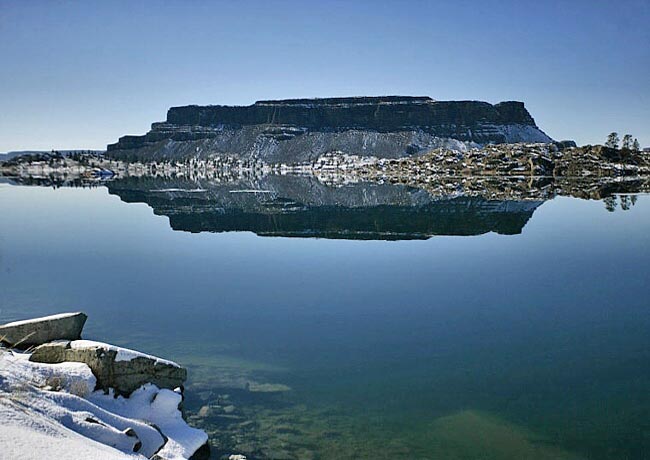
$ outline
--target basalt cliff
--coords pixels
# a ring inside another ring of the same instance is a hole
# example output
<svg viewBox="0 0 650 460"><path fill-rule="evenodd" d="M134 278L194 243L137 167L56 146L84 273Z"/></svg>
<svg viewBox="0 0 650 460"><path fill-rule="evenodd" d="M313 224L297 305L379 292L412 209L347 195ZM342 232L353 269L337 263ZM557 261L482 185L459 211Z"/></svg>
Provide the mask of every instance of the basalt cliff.
<svg viewBox="0 0 650 460"><path fill-rule="evenodd" d="M428 151L439 146L464 150L468 146L491 143L552 142L551 138L539 129L522 102L511 101L494 104L477 101L436 101L428 97L387 96L259 101L249 106L194 106L174 107L168 110L166 121L152 124L152 130L142 136L123 136L118 142L107 146L107 154L113 158L125 160L155 160L188 158L207 158L222 155L259 159L271 163L297 163L313 160L326 153L334 151L351 154L381 158L398 158Z"/></svg>

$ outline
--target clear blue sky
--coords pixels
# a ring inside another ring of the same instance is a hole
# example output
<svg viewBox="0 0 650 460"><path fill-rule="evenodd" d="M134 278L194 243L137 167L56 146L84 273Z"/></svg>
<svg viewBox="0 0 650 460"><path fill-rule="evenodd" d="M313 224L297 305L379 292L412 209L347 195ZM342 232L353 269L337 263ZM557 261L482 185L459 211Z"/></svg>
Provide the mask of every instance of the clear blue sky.
<svg viewBox="0 0 650 460"><path fill-rule="evenodd" d="M249 104L259 99L359 95L427 95L440 100L477 99L494 103L504 100L523 100L541 128L556 139L574 139L579 143L601 143L609 131L631 132L647 147L650 143L650 0L592 1L360 1L101 1L66 2L60 1L0 0L0 151L60 148L104 148L122 135L146 133L151 122L163 120L170 106L192 104Z"/></svg>

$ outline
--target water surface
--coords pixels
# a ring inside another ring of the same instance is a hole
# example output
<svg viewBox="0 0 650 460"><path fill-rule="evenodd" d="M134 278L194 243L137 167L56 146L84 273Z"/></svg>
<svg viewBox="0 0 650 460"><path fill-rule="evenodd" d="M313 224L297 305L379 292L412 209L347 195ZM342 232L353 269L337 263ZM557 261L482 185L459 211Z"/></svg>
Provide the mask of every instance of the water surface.
<svg viewBox="0 0 650 460"><path fill-rule="evenodd" d="M504 202L456 197L441 203L414 189L373 189L301 190L251 201L245 193L225 203L226 193L177 192L162 183L135 190L132 184L87 189L31 187L0 184L0 321L80 309L90 314L84 336L174 358L190 368L187 408L191 421L211 432L215 455L244 452L251 458L344 458L485 459L546 458L642 459L650 452L650 287L650 196L623 197L611 213L612 202L559 197L545 202Z"/></svg>

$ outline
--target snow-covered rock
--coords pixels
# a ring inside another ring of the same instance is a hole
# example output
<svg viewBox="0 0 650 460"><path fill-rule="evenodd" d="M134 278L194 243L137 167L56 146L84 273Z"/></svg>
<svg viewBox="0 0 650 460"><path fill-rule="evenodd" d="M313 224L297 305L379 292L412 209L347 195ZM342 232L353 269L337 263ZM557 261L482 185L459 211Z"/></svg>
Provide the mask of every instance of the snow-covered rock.
<svg viewBox="0 0 650 460"><path fill-rule="evenodd" d="M113 393L105 394L101 392L95 392L88 399L99 406L116 414L129 418L144 419L156 425L167 437L167 441L162 449L157 453L158 457L166 459L187 458L191 456L207 442L207 435L202 431L188 426L182 418L179 406L182 400L182 396L179 391L174 391L166 389L160 389L151 384L147 384L132 393L128 399L120 396L114 397Z"/></svg>
<svg viewBox="0 0 650 460"><path fill-rule="evenodd" d="M38 318L12 322L0 326L0 341L15 347L27 348L31 346L38 345L59 339L74 340L81 338L81 333L87 317L84 313L78 312L74 313L65 313Z"/></svg>
<svg viewBox="0 0 650 460"><path fill-rule="evenodd" d="M161 388L174 389L183 385L187 375L186 370L176 363L132 350L94 341L84 340L70 341L61 341L44 344L36 348L30 357L30 361L41 363L81 362L88 365L97 379L97 388L108 392L111 388L118 394L127 396L135 390L145 384L152 383Z"/></svg>
<svg viewBox="0 0 650 460"><path fill-rule="evenodd" d="M112 392L92 391L96 381L92 371L86 364L73 362L47 364L30 361L28 353L16 353L0 347L0 419L2 423L0 431L0 458L40 459L53 457L58 460L87 459L136 459L155 458L167 460L179 460L189 458L207 443L207 435L200 430L189 427L183 419L179 407L182 397L179 390L161 389L152 384L144 385L131 394L131 398L117 397Z"/></svg>

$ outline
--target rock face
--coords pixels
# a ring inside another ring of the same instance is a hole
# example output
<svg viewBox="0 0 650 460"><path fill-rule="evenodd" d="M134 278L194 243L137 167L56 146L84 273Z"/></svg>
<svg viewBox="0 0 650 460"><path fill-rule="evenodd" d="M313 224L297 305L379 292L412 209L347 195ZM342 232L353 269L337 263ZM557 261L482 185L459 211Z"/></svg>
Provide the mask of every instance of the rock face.
<svg viewBox="0 0 650 460"><path fill-rule="evenodd" d="M56 340L76 340L81 338L81 332L88 316L78 311L77 313L67 313L38 318L10 323L0 326L0 341L13 347L26 348Z"/></svg>
<svg viewBox="0 0 650 460"><path fill-rule="evenodd" d="M125 159L153 159L222 154L259 158L271 162L292 162L309 160L333 150L353 154L391 158L414 154L432 147L468 143L552 142L550 138L538 128L522 102L509 101L493 105L486 102L474 101L435 101L428 97L387 96L383 97L361 97L259 101L249 106L186 106L169 108L166 122L152 124L151 132L141 136L123 136L118 142L107 147L109 156Z"/></svg>
<svg viewBox="0 0 650 460"><path fill-rule="evenodd" d="M111 345L95 342L82 340L69 342L65 341L44 344L36 348L30 357L30 361L44 363L80 362L88 365L97 379L97 387L105 391L112 387L118 395L128 396L135 390L146 383L152 383L161 388L172 389L182 386L187 376L187 371L176 363Z"/></svg>

